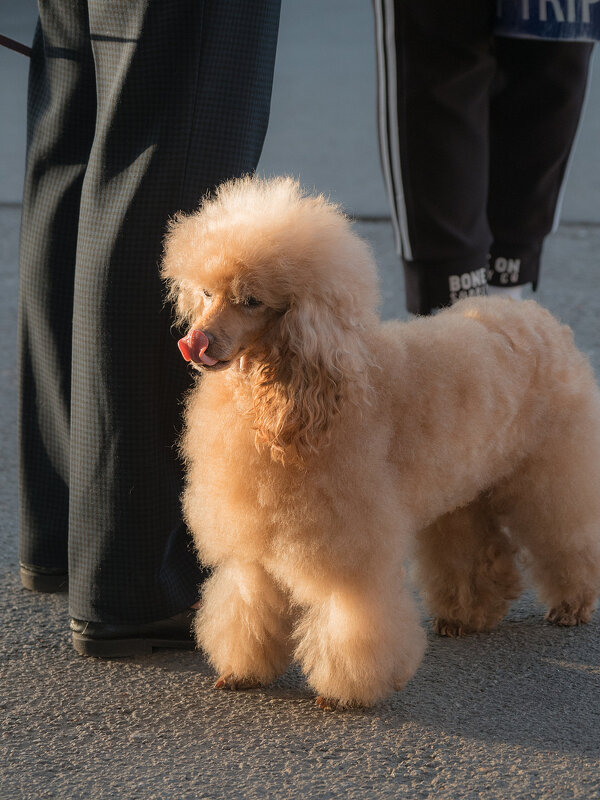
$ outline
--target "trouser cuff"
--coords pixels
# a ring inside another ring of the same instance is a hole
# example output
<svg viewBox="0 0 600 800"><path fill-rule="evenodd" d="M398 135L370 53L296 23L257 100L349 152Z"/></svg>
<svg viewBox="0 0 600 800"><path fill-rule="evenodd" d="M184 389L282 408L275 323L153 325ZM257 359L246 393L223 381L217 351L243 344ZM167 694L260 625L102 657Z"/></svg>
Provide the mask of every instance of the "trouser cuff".
<svg viewBox="0 0 600 800"><path fill-rule="evenodd" d="M407 310L413 314L426 315L437 309L452 305L459 300L468 297L486 295L488 284L500 287L507 287L530 284L536 289L539 277L541 254L541 247L526 249L518 245L493 244L489 256L480 255L474 258L434 264L422 261L403 261Z"/></svg>
<svg viewBox="0 0 600 800"><path fill-rule="evenodd" d="M464 260L434 264L420 261L404 261L405 286L407 310L414 314L425 315L430 314L433 310L452 305L459 300L468 297L485 295L487 291L487 266L487 257L483 255L471 261Z"/></svg>
<svg viewBox="0 0 600 800"><path fill-rule="evenodd" d="M536 249L525 249L520 245L494 244L491 249L488 266L488 284L500 287L516 286L531 283L536 290L539 277L541 254L541 247Z"/></svg>

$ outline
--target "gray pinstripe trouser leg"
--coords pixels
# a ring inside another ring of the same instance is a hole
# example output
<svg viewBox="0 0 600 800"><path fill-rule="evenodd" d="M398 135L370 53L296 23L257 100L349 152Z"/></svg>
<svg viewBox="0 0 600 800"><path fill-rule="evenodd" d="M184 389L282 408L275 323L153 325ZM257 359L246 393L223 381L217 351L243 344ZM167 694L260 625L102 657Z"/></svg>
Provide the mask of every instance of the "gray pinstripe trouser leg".
<svg viewBox="0 0 600 800"><path fill-rule="evenodd" d="M195 601L202 574L181 519L179 504L182 476L174 444L180 424L180 402L190 380L178 352L157 269L166 221L177 209L194 209L203 195L223 180L255 169L267 126L280 1L148 0L117 4L103 0L50 0L41 4L30 73L27 166L22 225L19 318L20 423L20 560L26 564L69 569L70 614L76 618L105 622L146 622L179 612Z"/></svg>

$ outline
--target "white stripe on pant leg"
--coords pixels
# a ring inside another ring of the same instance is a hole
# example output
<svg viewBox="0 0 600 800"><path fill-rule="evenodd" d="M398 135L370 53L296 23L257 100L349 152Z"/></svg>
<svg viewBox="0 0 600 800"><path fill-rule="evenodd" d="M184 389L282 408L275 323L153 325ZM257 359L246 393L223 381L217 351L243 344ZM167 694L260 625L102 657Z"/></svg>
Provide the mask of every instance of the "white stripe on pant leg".
<svg viewBox="0 0 600 800"><path fill-rule="evenodd" d="M378 85L379 129L380 147L384 178L388 194L397 249L408 260L412 260L412 249L408 232L406 208L402 187L402 173L400 159L396 78L395 25L394 0L373 0L377 46L378 73L379 77ZM387 28L383 22L387 21Z"/></svg>
<svg viewBox="0 0 600 800"><path fill-rule="evenodd" d="M378 123L379 143L384 181L388 196L388 202L390 207L392 224L397 250L400 255L402 251L402 241L397 216L391 172L390 156L388 148L387 137L388 122L387 113L387 88L384 43L383 26L383 10L381 6L381 0L373 0L375 15L375 23L378 84L377 88L378 94L378 108L379 118Z"/></svg>
<svg viewBox="0 0 600 800"><path fill-rule="evenodd" d="M591 54L587 78L586 89L577 127L565 170L563 175L563 179L560 187L555 210L551 232L555 233L558 229L562 212L562 208L568 177L572 164L573 158L588 104L590 93L590 87L592 79L592 71L595 54L597 49L595 46Z"/></svg>

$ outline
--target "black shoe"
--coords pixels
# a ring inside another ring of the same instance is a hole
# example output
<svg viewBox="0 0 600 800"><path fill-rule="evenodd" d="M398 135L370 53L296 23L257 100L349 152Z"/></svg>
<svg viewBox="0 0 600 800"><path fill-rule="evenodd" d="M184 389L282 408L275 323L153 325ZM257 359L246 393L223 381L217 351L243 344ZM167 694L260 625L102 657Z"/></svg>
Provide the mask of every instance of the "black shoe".
<svg viewBox="0 0 600 800"><path fill-rule="evenodd" d="M20 575L22 586L26 589L33 591L48 593L64 592L68 591L68 575L65 570L58 568L47 568L20 563Z"/></svg>
<svg viewBox="0 0 600 800"><path fill-rule="evenodd" d="M154 648L194 649L195 645L192 630L196 610L190 609L170 618L144 624L113 624L93 622L71 619L70 626L74 648L81 655L105 658L123 657L150 654Z"/></svg>

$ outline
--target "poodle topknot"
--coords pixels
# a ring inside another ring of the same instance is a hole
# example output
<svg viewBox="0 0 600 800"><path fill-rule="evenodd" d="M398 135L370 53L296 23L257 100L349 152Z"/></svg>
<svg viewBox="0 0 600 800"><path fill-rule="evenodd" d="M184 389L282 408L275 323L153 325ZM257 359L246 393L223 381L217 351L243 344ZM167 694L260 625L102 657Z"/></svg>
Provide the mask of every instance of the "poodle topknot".
<svg viewBox="0 0 600 800"><path fill-rule="evenodd" d="M376 269L370 249L337 206L306 193L289 177L266 181L250 177L226 183L193 214L176 216L167 234L163 270L180 323L189 331L180 342L181 353L199 373L188 399L182 450L188 470L183 509L201 559L212 567L197 618L197 638L218 673L218 688L243 688L271 682L296 658L323 707L370 705L403 686L419 667L425 638L403 567L408 556L416 557L418 578L438 633L452 636L494 628L522 587L514 559L521 550L527 556L529 575L548 609L547 620L563 626L588 622L600 588L600 395L587 359L574 346L571 332L535 303L486 298L465 300L432 318L382 324L379 319Z"/></svg>

